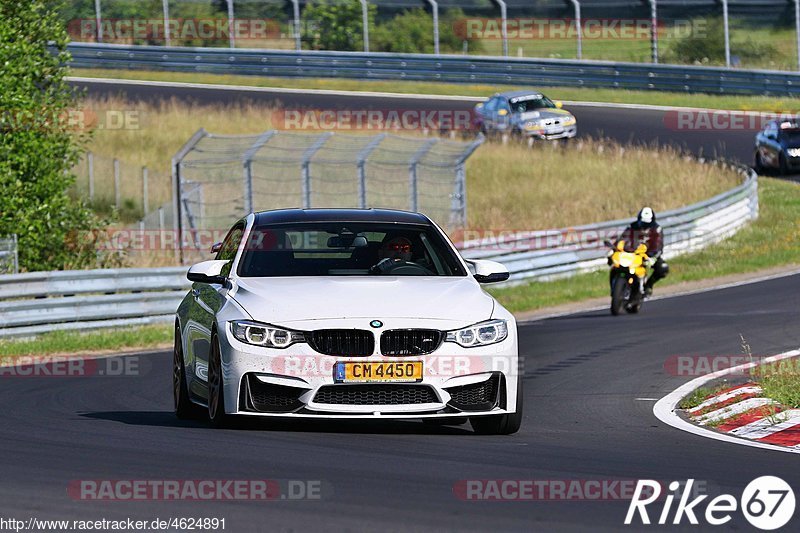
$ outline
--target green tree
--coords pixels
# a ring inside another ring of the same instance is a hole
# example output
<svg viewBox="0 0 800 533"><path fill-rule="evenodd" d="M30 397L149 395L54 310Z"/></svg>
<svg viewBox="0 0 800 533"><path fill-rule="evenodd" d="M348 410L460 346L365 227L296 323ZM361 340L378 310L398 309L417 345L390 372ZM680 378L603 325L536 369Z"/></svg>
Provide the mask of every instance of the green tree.
<svg viewBox="0 0 800 533"><path fill-rule="evenodd" d="M434 53L433 28L433 17L422 7L404 11L385 23L378 26L374 34L374 49L378 51L400 53ZM470 53L479 53L482 49L480 41L472 39L463 39L458 34L459 22L463 21L465 16L461 9L450 9L443 13L439 21L439 29L440 51L444 53L457 53L463 51L463 40L468 40Z"/></svg>
<svg viewBox="0 0 800 533"><path fill-rule="evenodd" d="M722 64L725 60L724 31L724 24L722 19L718 17L693 19L690 33L671 42L665 54L665 59L670 62L681 63L703 63ZM757 42L749 36L743 39L731 40L730 47L732 56L738 56L742 61L750 62L779 57L779 52L776 47L768 42Z"/></svg>
<svg viewBox="0 0 800 533"><path fill-rule="evenodd" d="M317 0L308 3L304 9L301 17L303 21L302 38L308 48L315 50L363 51L363 31L361 3L357 0L344 0L329 4L327 0ZM374 27L374 20L377 7L373 4L368 5L368 22L370 29Z"/></svg>
<svg viewBox="0 0 800 533"><path fill-rule="evenodd" d="M18 233L20 265L26 270L40 270L82 266L94 260L94 250L75 237L83 231L95 229L97 221L87 208L69 197L68 190L75 180L69 169L74 167L88 136L75 131L73 124L75 117L69 110L75 109L76 95L64 79L67 71L65 65L71 58L66 50L67 36L56 2L43 0L3 0L0 4L0 234Z"/></svg>

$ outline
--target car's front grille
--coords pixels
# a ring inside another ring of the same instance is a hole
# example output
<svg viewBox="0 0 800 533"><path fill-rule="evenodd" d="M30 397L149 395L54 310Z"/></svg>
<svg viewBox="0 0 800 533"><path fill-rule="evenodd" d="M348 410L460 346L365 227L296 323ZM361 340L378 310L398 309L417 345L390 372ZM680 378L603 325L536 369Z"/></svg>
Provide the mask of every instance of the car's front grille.
<svg viewBox="0 0 800 533"><path fill-rule="evenodd" d="M429 386L390 384L360 384L358 385L329 385L321 387L314 398L314 402L324 404L351 405L401 405L435 403L439 401L433 389Z"/></svg>
<svg viewBox="0 0 800 533"><path fill-rule="evenodd" d="M261 412L291 412L297 410L303 405L299 398L307 389L279 385L262 382L253 375L246 375L245 382L244 401L246 402L243 407L248 410L253 410Z"/></svg>
<svg viewBox="0 0 800 533"><path fill-rule="evenodd" d="M443 332L437 330L423 329L398 329L385 331L381 336L380 343L381 354L389 356L404 356L408 355L412 356L429 354L436 350L441 344L444 336Z"/></svg>
<svg viewBox="0 0 800 533"><path fill-rule="evenodd" d="M364 330L348 329L331 329L327 330L319 330L313 331L307 334L309 344L313 350L326 355L343 356L367 356L373 354L375 341L372 332Z"/></svg>
<svg viewBox="0 0 800 533"><path fill-rule="evenodd" d="M495 374L492 377L485 381L467 385L445 389L451 396L451 400L448 404L463 411L476 411L489 410L496 406L499 387L499 375Z"/></svg>

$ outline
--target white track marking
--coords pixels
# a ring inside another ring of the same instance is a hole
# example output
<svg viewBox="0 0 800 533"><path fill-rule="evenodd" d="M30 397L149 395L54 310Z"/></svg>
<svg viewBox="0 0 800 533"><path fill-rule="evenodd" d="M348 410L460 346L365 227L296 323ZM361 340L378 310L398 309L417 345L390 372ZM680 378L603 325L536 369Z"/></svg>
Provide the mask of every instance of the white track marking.
<svg viewBox="0 0 800 533"><path fill-rule="evenodd" d="M790 428L800 424L800 410L789 410L777 414L772 417L768 417L763 419L740 427L729 432L742 438L759 439ZM779 422L775 423L776 419Z"/></svg>
<svg viewBox="0 0 800 533"><path fill-rule="evenodd" d="M744 439L728 434L716 432L693 424L682 418L675 412L680 401L688 394L712 380L732 373L753 368L756 363L748 363L719 371L693 379L665 396L657 402L653 409L654 415L664 423L678 429L703 437L751 447L790 453L800 453L800 447L784 447L761 442ZM770 363L800 355L800 350L793 350L764 359L763 363Z"/></svg>
<svg viewBox="0 0 800 533"><path fill-rule="evenodd" d="M741 387L723 394L715 396L688 410L689 413L694 413L712 405L723 402L740 395L754 393L759 393L762 391L761 387L755 386L748 386L746 387Z"/></svg>
<svg viewBox="0 0 800 533"><path fill-rule="evenodd" d="M753 409L776 403L775 401L769 398L751 398L730 405L695 418L699 424L704 425L711 423L719 422L744 413Z"/></svg>

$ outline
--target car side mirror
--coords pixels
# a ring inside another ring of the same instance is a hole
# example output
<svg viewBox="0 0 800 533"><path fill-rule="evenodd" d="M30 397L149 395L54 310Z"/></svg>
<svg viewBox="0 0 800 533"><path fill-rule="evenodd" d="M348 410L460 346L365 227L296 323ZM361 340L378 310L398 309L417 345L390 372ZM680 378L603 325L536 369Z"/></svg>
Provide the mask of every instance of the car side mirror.
<svg viewBox="0 0 800 533"><path fill-rule="evenodd" d="M208 260L192 265L187 273L187 279L194 282L213 284L225 284L227 278L221 274L222 268L231 261L227 260Z"/></svg>
<svg viewBox="0 0 800 533"><path fill-rule="evenodd" d="M214 243L211 248L211 253L213 254L217 253L221 250L222 246L222 242L216 242L218 243Z"/></svg>
<svg viewBox="0 0 800 533"><path fill-rule="evenodd" d="M556 101L555 104L556 108L561 109L563 107L563 103L560 101Z"/></svg>
<svg viewBox="0 0 800 533"><path fill-rule="evenodd" d="M473 266L474 272L473 277L480 283L494 283L508 280L510 276L508 269L503 265L497 262L488 260L470 260L469 263Z"/></svg>

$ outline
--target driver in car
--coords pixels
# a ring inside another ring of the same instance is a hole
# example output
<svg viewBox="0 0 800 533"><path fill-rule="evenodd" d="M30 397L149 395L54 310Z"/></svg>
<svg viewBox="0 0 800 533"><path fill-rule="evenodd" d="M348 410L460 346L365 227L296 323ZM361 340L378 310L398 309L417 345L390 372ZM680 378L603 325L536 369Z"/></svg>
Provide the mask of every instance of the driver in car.
<svg viewBox="0 0 800 533"><path fill-rule="evenodd" d="M396 263L405 262L410 262L412 258L412 243L407 237L398 236L384 242L379 249L378 254L379 260L377 264L372 267L371 272L381 274L391 269Z"/></svg>

